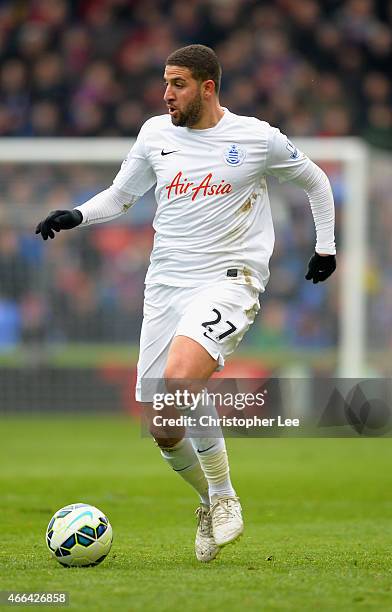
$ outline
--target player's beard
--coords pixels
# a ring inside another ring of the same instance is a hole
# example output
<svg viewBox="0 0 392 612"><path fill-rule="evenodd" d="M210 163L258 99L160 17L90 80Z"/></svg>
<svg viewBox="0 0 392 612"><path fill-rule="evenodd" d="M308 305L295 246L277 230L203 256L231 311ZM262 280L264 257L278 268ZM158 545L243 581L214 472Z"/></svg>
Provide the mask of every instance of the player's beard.
<svg viewBox="0 0 392 612"><path fill-rule="evenodd" d="M202 104L202 99L200 91L198 91L193 100L189 102L186 108L182 111L178 110L178 118L176 119L172 116L172 122L175 126L186 127L190 128L194 125L200 121L202 114L203 109Z"/></svg>

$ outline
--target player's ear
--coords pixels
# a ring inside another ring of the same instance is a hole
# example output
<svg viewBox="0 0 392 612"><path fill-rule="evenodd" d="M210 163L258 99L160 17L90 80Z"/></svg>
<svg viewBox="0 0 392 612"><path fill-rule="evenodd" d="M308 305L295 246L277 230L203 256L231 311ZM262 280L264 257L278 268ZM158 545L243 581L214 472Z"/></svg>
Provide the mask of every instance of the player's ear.
<svg viewBox="0 0 392 612"><path fill-rule="evenodd" d="M205 97L210 98L215 92L215 83L213 80L209 79L209 80L203 82L202 87L203 92L205 96Z"/></svg>

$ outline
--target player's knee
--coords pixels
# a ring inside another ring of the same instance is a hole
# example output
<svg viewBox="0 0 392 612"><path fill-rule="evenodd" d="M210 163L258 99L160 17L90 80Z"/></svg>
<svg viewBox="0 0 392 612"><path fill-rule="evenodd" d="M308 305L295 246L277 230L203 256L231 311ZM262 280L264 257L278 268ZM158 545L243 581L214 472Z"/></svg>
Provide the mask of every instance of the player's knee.
<svg viewBox="0 0 392 612"><path fill-rule="evenodd" d="M190 373L187 364L181 363L176 363L167 366L164 373L164 377L166 389L169 394L174 394L179 390L182 394L191 384Z"/></svg>
<svg viewBox="0 0 392 612"><path fill-rule="evenodd" d="M170 375L168 376L165 375L165 384L167 393L175 395L178 391L182 396L185 390L188 390L190 386L190 381L186 377L180 376L175 377Z"/></svg>

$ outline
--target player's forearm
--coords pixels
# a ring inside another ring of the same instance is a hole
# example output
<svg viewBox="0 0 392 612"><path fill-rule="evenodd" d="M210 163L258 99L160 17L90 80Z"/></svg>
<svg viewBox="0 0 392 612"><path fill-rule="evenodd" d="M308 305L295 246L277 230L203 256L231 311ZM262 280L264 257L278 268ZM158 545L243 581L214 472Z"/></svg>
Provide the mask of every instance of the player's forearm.
<svg viewBox="0 0 392 612"><path fill-rule="evenodd" d="M83 216L82 224L84 225L104 222L109 221L125 213L137 200L139 196L133 196L122 191L112 185L111 187L99 193L83 204L74 208L81 212Z"/></svg>
<svg viewBox="0 0 392 612"><path fill-rule="evenodd" d="M317 238L315 251L318 253L323 254L336 254L334 230L335 216L333 195L330 183L328 178L324 171L311 161L309 160L306 168L294 182L305 190L308 196L315 224Z"/></svg>

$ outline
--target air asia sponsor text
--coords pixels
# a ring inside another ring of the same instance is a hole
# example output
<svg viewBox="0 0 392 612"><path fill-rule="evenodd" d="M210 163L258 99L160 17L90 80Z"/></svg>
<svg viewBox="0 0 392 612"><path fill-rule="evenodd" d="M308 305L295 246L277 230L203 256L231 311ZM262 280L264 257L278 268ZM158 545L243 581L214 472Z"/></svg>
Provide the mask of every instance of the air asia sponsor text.
<svg viewBox="0 0 392 612"><path fill-rule="evenodd" d="M212 172L206 175L198 185L184 177L183 179L183 174L181 170L166 187L168 194L168 200L173 195L175 196L188 194L192 194L191 200L193 201L197 198L199 194L203 196L225 195L232 191L232 186L230 183L226 183L223 179L218 183L212 183Z"/></svg>

